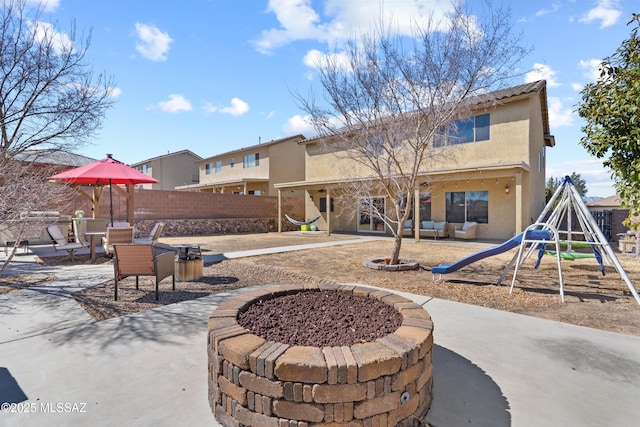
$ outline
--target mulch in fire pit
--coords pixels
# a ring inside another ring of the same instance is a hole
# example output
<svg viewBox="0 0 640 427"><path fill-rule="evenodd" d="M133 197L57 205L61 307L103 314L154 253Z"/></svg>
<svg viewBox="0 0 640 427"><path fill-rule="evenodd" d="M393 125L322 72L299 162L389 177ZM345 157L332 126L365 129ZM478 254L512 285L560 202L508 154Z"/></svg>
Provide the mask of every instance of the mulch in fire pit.
<svg viewBox="0 0 640 427"><path fill-rule="evenodd" d="M238 323L254 334L268 340L293 345L324 347L325 346L348 346L358 343L371 342L394 332L402 324L402 315L392 307L375 299L340 291L313 291L312 290L255 302L250 305L246 311L239 314Z"/></svg>

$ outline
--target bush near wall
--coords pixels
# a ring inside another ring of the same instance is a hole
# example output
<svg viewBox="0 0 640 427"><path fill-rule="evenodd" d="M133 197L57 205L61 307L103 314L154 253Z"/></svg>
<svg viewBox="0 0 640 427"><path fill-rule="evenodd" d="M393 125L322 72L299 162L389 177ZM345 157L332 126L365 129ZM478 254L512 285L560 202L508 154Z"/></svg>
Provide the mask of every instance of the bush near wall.
<svg viewBox="0 0 640 427"><path fill-rule="evenodd" d="M277 219L273 218L228 218L226 219L176 219L162 220L165 224L162 234L163 237L200 235L247 233L255 233L278 232ZM148 234L158 220L143 220L141 221L136 221L136 227L144 234ZM292 224L284 220L282 230L289 231L299 230L299 227Z"/></svg>

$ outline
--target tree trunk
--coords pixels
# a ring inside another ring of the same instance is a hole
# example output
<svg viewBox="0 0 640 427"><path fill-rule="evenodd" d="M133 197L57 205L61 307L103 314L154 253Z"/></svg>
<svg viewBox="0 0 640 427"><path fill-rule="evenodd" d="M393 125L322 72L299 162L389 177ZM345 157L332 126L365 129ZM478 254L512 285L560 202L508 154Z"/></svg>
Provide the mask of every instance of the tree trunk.
<svg viewBox="0 0 640 427"><path fill-rule="evenodd" d="M402 237L402 232L404 227L404 223L400 224L399 222L398 227L398 231L395 236L394 241L394 245L392 253L390 265L395 265L399 264L399 257L401 246L403 235Z"/></svg>

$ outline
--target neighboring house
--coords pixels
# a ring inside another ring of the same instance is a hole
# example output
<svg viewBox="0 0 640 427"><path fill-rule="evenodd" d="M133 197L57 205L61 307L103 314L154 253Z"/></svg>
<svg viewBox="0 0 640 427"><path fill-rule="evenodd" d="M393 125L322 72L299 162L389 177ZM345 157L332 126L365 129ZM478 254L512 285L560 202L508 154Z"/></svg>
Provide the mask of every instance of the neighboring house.
<svg viewBox="0 0 640 427"><path fill-rule="evenodd" d="M417 200L416 221L432 220L448 222L448 235L453 236L453 228L466 220L477 221L477 237L484 239L507 239L522 231L539 216L545 205L545 184L546 148L555 146L555 139L550 133L545 81L537 81L484 95L473 102L472 115L464 119L474 130L457 140L455 146L438 140L436 150L447 149L447 156L435 156L439 162L424 166L428 173L421 176L412 197ZM322 149L317 138L303 141L306 152L306 173L303 181L279 183L276 187L279 191L306 190L306 218L322 217L315 223L320 230L347 232L389 233L384 224L376 224L368 212L360 212L356 215L343 215L331 196L339 193L347 181L366 178L369 171L358 173L358 166L345 156L340 156ZM386 209L387 200L372 193L375 204ZM457 127L469 131L468 127L461 125Z"/></svg>
<svg viewBox="0 0 640 427"><path fill-rule="evenodd" d="M619 240L619 237L627 233L628 229L623 223L627 218L630 210L622 207L620 198L616 195L602 199L587 203L587 207L603 232L608 239L612 241Z"/></svg>
<svg viewBox="0 0 640 427"><path fill-rule="evenodd" d="M305 179L305 146L298 143L306 139L302 134L290 137L271 141L202 159L199 163L199 183L195 185L182 186L175 189L186 191L217 192L219 193L261 195L277 195L274 184Z"/></svg>
<svg viewBox="0 0 640 427"><path fill-rule="evenodd" d="M181 151L170 153L152 158L132 164L130 166L156 179L160 182L153 184L138 184L139 188L159 190L173 190L177 187L181 186L198 184L198 162L203 159L189 150L181 150Z"/></svg>
<svg viewBox="0 0 640 427"><path fill-rule="evenodd" d="M53 167L56 173L66 170L86 165L96 161L96 159L57 149L32 149L20 152L14 157L15 159L25 163L30 163L37 167Z"/></svg>

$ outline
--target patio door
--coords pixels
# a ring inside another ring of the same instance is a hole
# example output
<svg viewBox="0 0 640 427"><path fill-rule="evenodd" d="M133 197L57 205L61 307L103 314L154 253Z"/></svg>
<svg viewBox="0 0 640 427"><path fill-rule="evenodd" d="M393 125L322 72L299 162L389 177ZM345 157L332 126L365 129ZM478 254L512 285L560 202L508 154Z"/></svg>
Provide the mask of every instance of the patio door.
<svg viewBox="0 0 640 427"><path fill-rule="evenodd" d="M370 232L385 233L385 222L381 219L385 214L385 197L368 197L360 199L358 217L359 215L358 230L360 232Z"/></svg>

